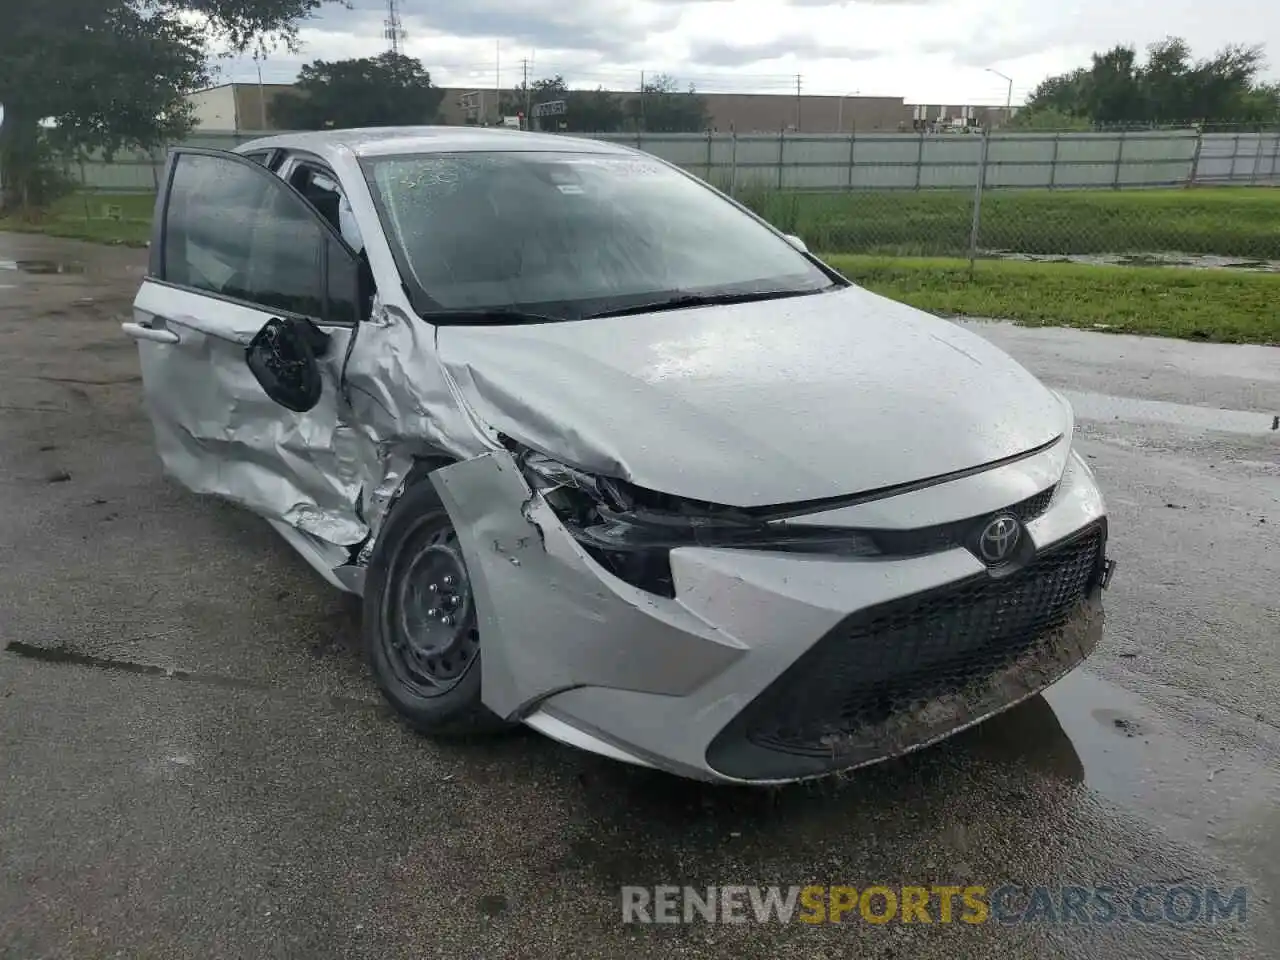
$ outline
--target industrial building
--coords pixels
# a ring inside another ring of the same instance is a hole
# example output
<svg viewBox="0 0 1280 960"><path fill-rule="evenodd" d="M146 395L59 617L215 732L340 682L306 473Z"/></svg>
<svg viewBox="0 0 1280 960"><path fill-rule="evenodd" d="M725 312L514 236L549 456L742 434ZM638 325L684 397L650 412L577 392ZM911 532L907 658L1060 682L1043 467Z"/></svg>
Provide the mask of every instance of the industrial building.
<svg viewBox="0 0 1280 960"><path fill-rule="evenodd" d="M908 104L904 99L890 97L728 93L704 93L710 129L720 132L758 133L777 132L827 134L861 131L899 132L927 127L949 127L967 123L996 128L1007 117L1004 108ZM228 83L190 94L197 129L208 131L268 131L277 129L271 118L270 103L276 97L295 88L289 84ZM438 117L423 119L451 125L499 122L495 89L445 88ZM635 91L615 91L621 99L636 97Z"/></svg>

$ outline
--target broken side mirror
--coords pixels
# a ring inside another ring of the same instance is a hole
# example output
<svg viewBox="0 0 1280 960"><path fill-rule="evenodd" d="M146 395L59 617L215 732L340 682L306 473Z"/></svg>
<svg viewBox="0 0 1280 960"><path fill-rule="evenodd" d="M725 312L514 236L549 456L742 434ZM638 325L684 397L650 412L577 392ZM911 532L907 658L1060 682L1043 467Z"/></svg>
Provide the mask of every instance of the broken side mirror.
<svg viewBox="0 0 1280 960"><path fill-rule="evenodd" d="M318 359L327 351L329 337L308 321L300 318L272 318L257 333L246 349L246 362L260 385L273 401L294 412L304 413L314 408L321 396L322 382Z"/></svg>

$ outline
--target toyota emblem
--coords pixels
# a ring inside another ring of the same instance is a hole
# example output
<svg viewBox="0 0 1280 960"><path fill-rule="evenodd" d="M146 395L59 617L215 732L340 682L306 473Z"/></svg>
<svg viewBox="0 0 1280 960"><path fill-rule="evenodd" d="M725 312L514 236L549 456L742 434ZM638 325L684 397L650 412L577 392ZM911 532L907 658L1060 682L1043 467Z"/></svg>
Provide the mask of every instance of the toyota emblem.
<svg viewBox="0 0 1280 960"><path fill-rule="evenodd" d="M1020 540L1021 528L1016 518L1008 515L1002 515L991 520L983 530L978 541L979 552L982 559L989 564L994 565L1003 563L1010 559Z"/></svg>

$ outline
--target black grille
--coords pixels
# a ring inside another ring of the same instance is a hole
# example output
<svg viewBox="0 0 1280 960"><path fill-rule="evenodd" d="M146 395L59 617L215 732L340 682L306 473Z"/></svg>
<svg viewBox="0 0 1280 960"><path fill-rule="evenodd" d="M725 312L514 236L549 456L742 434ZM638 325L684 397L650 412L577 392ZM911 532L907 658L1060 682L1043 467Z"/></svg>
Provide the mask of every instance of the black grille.
<svg viewBox="0 0 1280 960"><path fill-rule="evenodd" d="M1048 508L1056 489L1055 485L1012 506L1009 511L1011 513L1024 523L1028 523L1042 515Z"/></svg>
<svg viewBox="0 0 1280 960"><path fill-rule="evenodd" d="M914 556L940 552L965 545L990 518L1001 513L1007 513L1016 517L1025 525L1046 512L1056 490L1056 485L1004 509L978 517L926 527L896 531L880 530L866 531L881 552L888 556Z"/></svg>
<svg viewBox="0 0 1280 960"><path fill-rule="evenodd" d="M833 759L833 739L856 746L859 731L875 727L996 673L1033 648L1045 633L1065 623L1097 583L1105 550L1106 526L1102 523L1047 549L1021 570L1000 579L983 574L938 590L893 601L851 615L829 632L738 715L713 743L707 758L723 770L712 755L719 750L721 762L744 740L758 747L789 754Z"/></svg>

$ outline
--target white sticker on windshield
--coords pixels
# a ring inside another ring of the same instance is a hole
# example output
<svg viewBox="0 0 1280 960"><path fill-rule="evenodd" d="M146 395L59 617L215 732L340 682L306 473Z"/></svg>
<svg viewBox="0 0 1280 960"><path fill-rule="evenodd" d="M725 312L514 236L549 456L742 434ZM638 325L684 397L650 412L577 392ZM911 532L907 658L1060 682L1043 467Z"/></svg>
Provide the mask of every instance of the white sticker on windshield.
<svg viewBox="0 0 1280 960"><path fill-rule="evenodd" d="M574 184L559 184L558 187L559 191L563 194L576 195L581 195L585 192L581 186Z"/></svg>

